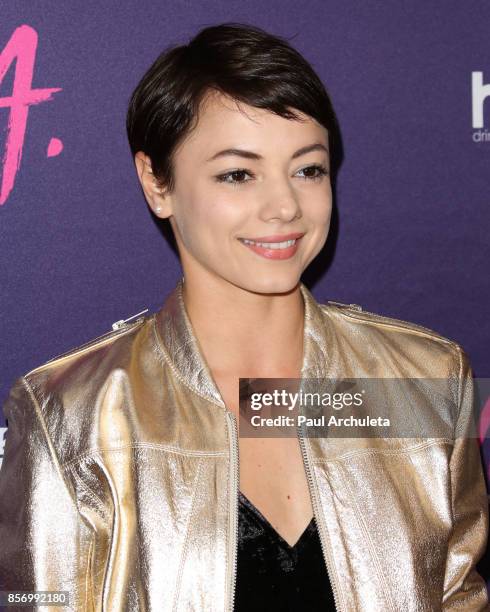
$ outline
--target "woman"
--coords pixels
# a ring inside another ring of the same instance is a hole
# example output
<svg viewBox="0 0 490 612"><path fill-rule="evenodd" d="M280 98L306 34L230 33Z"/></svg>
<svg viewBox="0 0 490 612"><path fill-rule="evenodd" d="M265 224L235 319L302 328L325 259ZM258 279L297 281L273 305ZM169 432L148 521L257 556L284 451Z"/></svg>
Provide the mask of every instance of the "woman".
<svg viewBox="0 0 490 612"><path fill-rule="evenodd" d="M485 547L487 534L486 495L476 440L469 438L472 382L469 361L459 345L420 326L364 312L357 305L318 304L299 279L326 242L332 206L330 167L336 124L327 93L309 64L284 41L250 26L225 24L204 29L187 45L164 52L144 76L131 98L127 123L129 140L144 195L153 213L172 225L184 276L157 313L141 318L43 365L16 381L5 406L9 429L0 481L0 588L5 591L26 590L67 591L73 610L396 610L487 610L486 586L474 568ZM453 439L336 439L297 437L238 437L238 378L318 379L350 377L443 379L458 408L455 416L435 397L421 405L419 416L430 420L436 413L461 435Z"/></svg>

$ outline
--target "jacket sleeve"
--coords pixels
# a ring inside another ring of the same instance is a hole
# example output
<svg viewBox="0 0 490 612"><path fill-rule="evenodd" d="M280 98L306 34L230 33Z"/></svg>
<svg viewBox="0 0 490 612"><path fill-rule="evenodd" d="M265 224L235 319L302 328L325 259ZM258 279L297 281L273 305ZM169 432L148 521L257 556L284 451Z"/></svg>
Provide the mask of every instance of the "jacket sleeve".
<svg viewBox="0 0 490 612"><path fill-rule="evenodd" d="M40 406L26 378L19 378L15 382L4 405L4 412L8 425L4 457L0 473L0 591L63 591L68 593L70 610L88 610L87 567L88 561L87 540L87 528L81 520L74 497L64 476L46 426ZM59 606L42 609L61 610Z"/></svg>
<svg viewBox="0 0 490 612"><path fill-rule="evenodd" d="M474 385L471 367L467 356L459 346L459 382L458 401L459 411L456 427L454 445L450 462L453 521L453 530L449 543L442 606L442 611L461 610L468 612L484 611L490 610L485 582L476 569L476 565L486 549L488 530L488 500L478 443L476 437L474 402Z"/></svg>

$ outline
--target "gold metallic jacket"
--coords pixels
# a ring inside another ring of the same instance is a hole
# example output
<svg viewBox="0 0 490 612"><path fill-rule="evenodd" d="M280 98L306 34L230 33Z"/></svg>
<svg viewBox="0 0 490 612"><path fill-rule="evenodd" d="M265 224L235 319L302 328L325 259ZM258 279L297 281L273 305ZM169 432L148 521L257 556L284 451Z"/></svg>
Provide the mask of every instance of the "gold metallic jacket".
<svg viewBox="0 0 490 612"><path fill-rule="evenodd" d="M158 312L140 318L50 361L15 381L4 407L9 426L0 478L0 591L68 591L71 611L232 612L236 575L239 468L237 429L234 415L227 410L200 351L184 307L180 282ZM324 557L339 611L416 612L489 610L485 585L474 566L485 550L487 535L487 499L477 441L473 438L435 439L396 438L383 440L299 437ZM303 377L428 377L456 380L457 410L453 426L464 433L470 425L472 382L469 360L459 345L421 326L365 312L357 305L318 304L305 286L300 286L305 305ZM426 412L442 410L435 399Z"/></svg>

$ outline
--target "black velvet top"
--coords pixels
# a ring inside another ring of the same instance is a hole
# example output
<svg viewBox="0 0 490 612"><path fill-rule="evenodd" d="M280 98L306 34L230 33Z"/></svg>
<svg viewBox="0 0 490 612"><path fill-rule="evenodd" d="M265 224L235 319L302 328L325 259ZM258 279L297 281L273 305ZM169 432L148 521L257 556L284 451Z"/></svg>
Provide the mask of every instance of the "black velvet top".
<svg viewBox="0 0 490 612"><path fill-rule="evenodd" d="M335 610L334 599L322 552L315 519L313 518L295 545L291 546L278 534L268 521L243 493L239 490L239 533L235 601L234 612L326 612Z"/></svg>

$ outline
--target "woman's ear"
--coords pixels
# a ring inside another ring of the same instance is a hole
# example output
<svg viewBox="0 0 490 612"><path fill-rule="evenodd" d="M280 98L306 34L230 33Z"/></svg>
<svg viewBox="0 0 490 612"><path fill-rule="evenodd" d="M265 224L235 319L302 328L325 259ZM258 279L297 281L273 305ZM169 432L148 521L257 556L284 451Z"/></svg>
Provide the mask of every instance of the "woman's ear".
<svg viewBox="0 0 490 612"><path fill-rule="evenodd" d="M171 199L170 194L166 193L153 174L151 161L150 157L140 150L135 155L134 159L137 172L146 200L155 215L161 218L166 218L172 215Z"/></svg>

